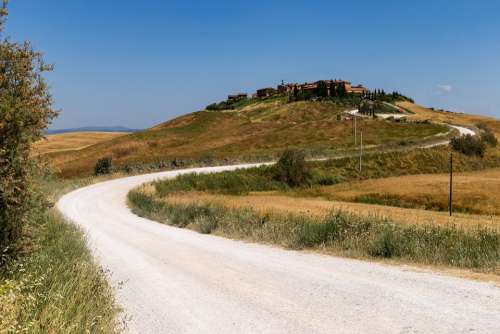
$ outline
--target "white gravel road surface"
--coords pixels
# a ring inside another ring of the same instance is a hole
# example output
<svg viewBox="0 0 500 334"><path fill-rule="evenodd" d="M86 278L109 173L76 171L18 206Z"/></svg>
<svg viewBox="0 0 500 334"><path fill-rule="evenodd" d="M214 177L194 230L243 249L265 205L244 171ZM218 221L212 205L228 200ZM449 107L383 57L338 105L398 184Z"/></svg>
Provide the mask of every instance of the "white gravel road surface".
<svg viewBox="0 0 500 334"><path fill-rule="evenodd" d="M464 135L468 135L475 136L476 134L474 131L468 128L461 126L446 124L452 129L454 129L458 131L460 136ZM441 141L431 144L423 146L423 148L430 148L438 146L447 145L448 145L449 141L448 139Z"/></svg>
<svg viewBox="0 0 500 334"><path fill-rule="evenodd" d="M460 135L469 135L474 136L477 134L474 131L468 128L461 126L453 125L449 125L450 127L455 129L458 130Z"/></svg>
<svg viewBox="0 0 500 334"><path fill-rule="evenodd" d="M123 178L97 184L77 190L64 196L58 203L59 210L69 219L83 228L87 235L89 244L99 263L110 272L110 281L116 291L117 299L129 320L127 331L131 333L390 333L500 333L500 288L492 284L466 280L402 267L396 267L303 252L289 251L272 247L235 241L160 224L132 215L126 204L126 194L133 188L145 182L193 171L210 172L234 169L234 166L166 172Z"/></svg>

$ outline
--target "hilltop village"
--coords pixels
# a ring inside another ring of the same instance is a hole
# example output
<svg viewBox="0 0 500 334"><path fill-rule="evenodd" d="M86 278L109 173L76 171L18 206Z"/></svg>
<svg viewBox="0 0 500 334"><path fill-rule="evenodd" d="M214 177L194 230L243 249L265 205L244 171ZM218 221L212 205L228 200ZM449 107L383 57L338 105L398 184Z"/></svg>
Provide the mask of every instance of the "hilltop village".
<svg viewBox="0 0 500 334"><path fill-rule="evenodd" d="M321 80L313 82L299 83L287 83L283 82L275 87L269 87L258 89L255 93L250 96L245 93L233 94L228 96L227 100L217 103L211 104L205 108L210 111L225 110L233 110L261 100L278 99L284 99L289 102L304 101L314 101L329 100L347 107L357 108L363 113L372 114L384 111L387 107L384 102L391 103L395 101L402 100L412 101L398 92L386 94L384 90L379 89L371 90L361 85L353 85L348 81L336 79L337 80Z"/></svg>
<svg viewBox="0 0 500 334"><path fill-rule="evenodd" d="M361 94L362 95L366 94L370 91L361 85L353 86L350 81L340 80L319 80L319 81L308 83L285 83L283 82L276 87L268 87L259 89L250 97L255 98L265 98L281 94L287 94L292 95L305 94L318 95L315 93L320 93L319 95L333 96L345 93ZM228 100L229 102L248 98L248 94L240 93L239 94L229 95Z"/></svg>

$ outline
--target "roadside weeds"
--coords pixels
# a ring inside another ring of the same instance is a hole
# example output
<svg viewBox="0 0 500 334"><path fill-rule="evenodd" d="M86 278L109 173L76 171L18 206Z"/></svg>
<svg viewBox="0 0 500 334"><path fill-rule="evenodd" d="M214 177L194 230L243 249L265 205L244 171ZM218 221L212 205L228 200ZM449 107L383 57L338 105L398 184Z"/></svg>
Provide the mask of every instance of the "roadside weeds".
<svg viewBox="0 0 500 334"><path fill-rule="evenodd" d="M209 203L175 204L155 199L154 194L142 192L140 188L129 193L128 200L133 212L141 216L174 226L192 229L201 233L213 234L231 238L271 244L286 248L319 251L352 258L379 260L387 260L391 262L446 267L497 275L500 275L500 231L478 227L465 229L454 225L437 226L428 224L413 225L395 224L387 220L375 217L362 217L342 212L334 212L322 217L302 215L267 213L260 213L248 208L233 209Z"/></svg>
<svg viewBox="0 0 500 334"><path fill-rule="evenodd" d="M83 232L76 226L64 220L57 211L53 208L49 210L39 210L31 216L25 229L21 247L22 254L8 260L7 264L0 272L0 333L16 333L20 332L39 333L117 333L123 324L118 324L117 316L119 310L115 303L113 292L106 279L106 274L94 260L87 246ZM64 192L90 182L90 179L71 182L61 182L51 179L42 181L42 187L48 189L49 198L56 199Z"/></svg>

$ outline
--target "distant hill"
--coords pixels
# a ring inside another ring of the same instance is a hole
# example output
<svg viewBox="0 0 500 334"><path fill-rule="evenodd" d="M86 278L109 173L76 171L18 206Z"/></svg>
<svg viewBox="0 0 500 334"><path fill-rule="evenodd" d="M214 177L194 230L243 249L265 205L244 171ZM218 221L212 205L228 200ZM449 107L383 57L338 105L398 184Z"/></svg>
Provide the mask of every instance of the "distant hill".
<svg viewBox="0 0 500 334"><path fill-rule="evenodd" d="M48 130L47 129L46 134L50 135L53 134L58 134L74 132L136 132L143 131L140 129L133 129L125 127L119 126L112 126L108 127L104 126L89 126L87 127L74 128L62 129Z"/></svg>

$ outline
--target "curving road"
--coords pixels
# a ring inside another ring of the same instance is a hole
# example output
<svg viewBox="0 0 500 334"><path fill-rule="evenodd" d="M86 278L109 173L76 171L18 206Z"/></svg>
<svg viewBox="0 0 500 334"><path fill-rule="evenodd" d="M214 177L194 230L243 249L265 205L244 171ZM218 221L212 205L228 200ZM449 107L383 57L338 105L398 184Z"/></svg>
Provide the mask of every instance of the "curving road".
<svg viewBox="0 0 500 334"><path fill-rule="evenodd" d="M468 135L475 136L476 134L477 133L468 128L461 126L453 125L449 125L448 123L448 126L457 130L458 130L460 135Z"/></svg>
<svg viewBox="0 0 500 334"><path fill-rule="evenodd" d="M462 126L446 124L449 128L453 130L453 129L458 131L460 136L467 135L475 136L476 134L474 131L468 128ZM446 140L441 141L431 144L423 146L423 148L430 148L438 146L446 145L450 142L447 138Z"/></svg>
<svg viewBox="0 0 500 334"><path fill-rule="evenodd" d="M126 194L134 187L158 178L166 178L189 172L212 172L249 167L254 165L240 165L165 172L117 179L82 188L66 195L58 203L58 208L66 217L83 228L87 235L90 247L101 265L110 271L110 281L115 288L118 302L125 309L129 333L500 333L500 288L492 284L472 281L401 267L396 267L303 252L289 251L263 245L240 242L159 224L136 216L126 206Z"/></svg>
<svg viewBox="0 0 500 334"><path fill-rule="evenodd" d="M442 123L448 126L452 130L457 130L460 136L464 135L468 135L475 136L476 134L474 131L466 127L456 125L452 125L447 123ZM378 113L377 116L385 119L386 118L393 117L397 119L404 118L410 116L409 114L399 114L395 113L391 114L382 114ZM371 117L360 113L358 109L356 109L345 112L353 116L364 118ZM422 148L429 148L448 144L450 140L444 140L432 144L423 146Z"/></svg>

